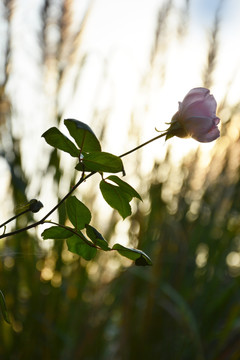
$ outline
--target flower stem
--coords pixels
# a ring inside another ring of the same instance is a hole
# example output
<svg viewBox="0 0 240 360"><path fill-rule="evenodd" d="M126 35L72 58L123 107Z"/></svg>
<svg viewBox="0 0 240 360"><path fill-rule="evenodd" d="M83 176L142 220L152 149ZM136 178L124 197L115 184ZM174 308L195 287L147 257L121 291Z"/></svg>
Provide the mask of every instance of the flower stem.
<svg viewBox="0 0 240 360"><path fill-rule="evenodd" d="M85 176L84 172L83 172L81 177L78 181L64 197L41 219L40 220L25 227L17 230L0 235L0 239L20 233L24 231L26 231L39 225L44 223L47 218L56 210L60 207L63 202L73 193L80 184L96 173L94 171ZM169 132L163 132L163 133L151 139L119 156L121 158L130 154L131 153L136 151L144 146L145 146L154 141L166 135ZM29 210L25 210L25 211L11 218L2 224L0 226L1 227L5 225L19 216L28 211Z"/></svg>
<svg viewBox="0 0 240 360"><path fill-rule="evenodd" d="M166 135L168 133L166 132L163 133L153 138L138 146L133 149L128 151L129 152L123 153L123 154L119 156L121 158L127 155L128 155L133 152L154 141Z"/></svg>

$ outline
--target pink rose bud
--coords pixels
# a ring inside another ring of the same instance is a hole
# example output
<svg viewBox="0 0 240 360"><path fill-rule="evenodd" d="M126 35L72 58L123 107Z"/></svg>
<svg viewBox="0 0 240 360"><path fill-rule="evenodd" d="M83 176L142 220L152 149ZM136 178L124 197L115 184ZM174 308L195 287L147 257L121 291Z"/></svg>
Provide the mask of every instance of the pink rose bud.
<svg viewBox="0 0 240 360"><path fill-rule="evenodd" d="M179 102L179 109L173 117L171 121L170 126L167 130L166 140L174 136L181 137L179 138L191 137L200 142L210 142L216 139L220 136L220 132L217 126L221 120L216 116L216 110L217 104L215 98L211 95L209 90L205 88L198 87L191 90L188 93L185 97L182 102Z"/></svg>

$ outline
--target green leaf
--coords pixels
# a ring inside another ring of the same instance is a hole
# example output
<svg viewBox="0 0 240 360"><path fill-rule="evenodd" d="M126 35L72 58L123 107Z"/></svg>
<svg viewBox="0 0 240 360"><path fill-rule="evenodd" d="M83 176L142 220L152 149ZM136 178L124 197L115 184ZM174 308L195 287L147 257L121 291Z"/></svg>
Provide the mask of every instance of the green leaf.
<svg viewBox="0 0 240 360"><path fill-rule="evenodd" d="M89 209L79 200L74 196L72 196L67 199L66 203L67 213L70 220L76 229L80 230L84 228L85 228L86 224L90 224L89 223L91 219L91 213Z"/></svg>
<svg viewBox="0 0 240 360"><path fill-rule="evenodd" d="M65 239L70 237L73 236L73 232L64 228L63 228L59 226L53 226L49 228L48 228L43 231L41 235L44 240L49 239Z"/></svg>
<svg viewBox="0 0 240 360"><path fill-rule="evenodd" d="M135 261L135 264L139 266L143 266L152 265L152 261L151 260L143 251L136 249L128 248L123 246L119 244L115 244L112 249L118 251L119 254L131 260Z"/></svg>
<svg viewBox="0 0 240 360"><path fill-rule="evenodd" d="M56 127L53 127L49 129L44 133L42 135L45 139L48 144L60 150L64 151L68 153L73 157L79 157L80 152L72 141L58 130Z"/></svg>
<svg viewBox="0 0 240 360"><path fill-rule="evenodd" d="M123 191L131 196L131 200L134 197L138 198L139 200L143 200L142 199L138 192L131 186L127 183L122 180L118 177L114 175L112 175L107 178L108 179L116 183L120 188Z"/></svg>
<svg viewBox="0 0 240 360"><path fill-rule="evenodd" d="M135 197L141 200L141 196L137 192L135 189L115 175L112 175L103 180L100 183L100 189L105 200L110 206L118 211L123 218L123 219L130 215L131 215L131 208L129 202ZM117 184L117 186L110 183L105 180L109 180Z"/></svg>
<svg viewBox="0 0 240 360"><path fill-rule="evenodd" d="M8 311L6 306L5 299L5 298L1 290L0 291L0 309L3 317L5 321L9 324L11 324L9 317Z"/></svg>
<svg viewBox="0 0 240 360"><path fill-rule="evenodd" d="M98 139L90 127L86 124L77 120L73 119L66 119L65 118L64 123L68 130L70 134L75 140L81 151L89 152L94 151L101 151L101 147L100 143Z"/></svg>
<svg viewBox="0 0 240 360"><path fill-rule="evenodd" d="M124 193L119 187L106 182L107 181L103 180L100 183L100 189L105 200L112 208L116 209L123 218L124 220L127 216L131 215L131 207L129 203L129 202L132 198L128 194Z"/></svg>
<svg viewBox="0 0 240 360"><path fill-rule="evenodd" d="M103 237L95 228L90 225L86 225L86 230L88 237L92 240L94 244L98 246L102 249L106 251L110 249L107 242Z"/></svg>
<svg viewBox="0 0 240 360"><path fill-rule="evenodd" d="M68 249L69 251L77 254L84 258L87 261L93 259L97 252L97 250L91 242L81 233L81 239L79 236L75 235L74 235L66 241L67 243Z"/></svg>
<svg viewBox="0 0 240 360"><path fill-rule="evenodd" d="M122 161L119 157L107 152L92 152L90 153L83 153L83 158L82 158L80 163L76 166L76 169L82 171L90 171L103 172L116 173L122 171L123 171L123 165Z"/></svg>

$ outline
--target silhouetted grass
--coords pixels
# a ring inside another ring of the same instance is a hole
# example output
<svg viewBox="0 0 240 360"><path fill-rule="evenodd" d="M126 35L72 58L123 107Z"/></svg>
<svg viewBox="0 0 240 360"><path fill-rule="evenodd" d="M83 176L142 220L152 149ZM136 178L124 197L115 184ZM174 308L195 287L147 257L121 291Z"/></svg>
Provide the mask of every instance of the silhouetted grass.
<svg viewBox="0 0 240 360"><path fill-rule="evenodd" d="M187 155L178 166L173 166L171 159L172 149L168 149L164 160L155 164L148 184L144 176L141 180L145 187L144 205L137 204L131 219L128 233L129 243L139 245L153 260L152 268L142 268L131 266L113 255L104 254L89 263L69 253L64 242L57 240L49 250L43 250L35 233L23 233L1 244L0 269L0 288L5 295L12 326L0 321L0 359L43 359L48 360L101 359L232 360L240 358L239 326L240 322L240 240L239 236L240 204L240 186L239 103L229 109L227 95L219 108L220 114L228 110L222 129L222 136L213 148L209 162L204 162L201 148ZM42 54L39 65L47 78L54 82L49 124L59 123L63 112L58 99L72 66L77 64L69 96L73 94L88 54L81 54L81 40L93 3L89 4L76 29L71 33L71 1L63 1L57 13L51 12L55 2L45 0L39 13L40 29L36 37ZM7 89L12 76L11 65L15 50L12 46L12 34L10 30L17 1L5 2L5 17L8 23L4 56L3 82L0 86L1 157L7 164L9 176L8 196L13 206L27 201L27 190L31 181L24 171L21 144L22 139L17 139L12 130L13 117L18 119L21 115L13 112L16 108L14 93ZM152 67L146 71L142 86L147 86L148 79L158 73L156 57L165 49L161 45L175 1L167 1L160 5L149 63ZM220 4L214 20L202 82L204 86L214 85L214 72L219 54ZM57 150L49 154L48 170L45 175L51 173L55 187L56 199L60 197L59 192L64 171ZM191 2L186 0L184 10L176 25L176 33L184 37L188 33L178 26L187 22ZM114 212L106 228L106 237L110 240L116 230L118 219ZM101 117L95 107L92 111L94 121L104 119L98 127L104 132L110 111ZM96 193L82 194L94 206ZM49 35L53 24L58 36L51 43ZM61 208L58 215L63 224L66 220L65 209ZM32 219L27 217L16 222L16 227L20 227ZM135 163L137 176L141 176L139 166L141 159L139 154ZM69 184L74 182L74 174L69 177Z"/></svg>

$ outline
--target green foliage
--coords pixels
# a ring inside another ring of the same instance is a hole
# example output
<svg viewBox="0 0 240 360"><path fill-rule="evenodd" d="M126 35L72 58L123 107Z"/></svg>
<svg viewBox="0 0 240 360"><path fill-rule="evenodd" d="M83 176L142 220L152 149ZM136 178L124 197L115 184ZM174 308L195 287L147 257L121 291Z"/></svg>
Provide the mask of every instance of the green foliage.
<svg viewBox="0 0 240 360"><path fill-rule="evenodd" d="M111 173L117 173L123 171L124 171L123 166L122 160L117 156L114 155L110 153L102 152L98 152L84 153L83 151L81 160L78 165L77 163L76 169L82 171L106 172Z"/></svg>
<svg viewBox="0 0 240 360"><path fill-rule="evenodd" d="M82 152L90 152L101 151L101 146L99 141L94 133L90 127L86 124L77 120L73 119L66 119L65 118L64 123L68 130L70 134L74 139Z"/></svg>
<svg viewBox="0 0 240 360"><path fill-rule="evenodd" d="M239 164L235 164L234 183L228 183L230 174L229 165L237 147L234 143L231 154L226 160L218 177L206 187L199 204L198 215L192 220L189 215L193 198L189 197L197 170L198 156L182 166L182 187L175 195L176 204L175 213L171 210L171 204L164 200L162 194L170 179L156 180L163 164L156 165L153 181L149 188L149 211L147 215L139 209L133 215L131 224L138 224L139 231L137 233L139 244L153 260L153 266L139 268L133 265L127 269L122 267L114 274L106 258L111 256L114 251L123 256L127 254L132 261L139 255L142 260L141 252L115 244L111 250L98 230L88 223L83 230L72 229L76 234L70 234L69 229L56 226L44 231L44 237L60 238L59 232L64 231L69 251L77 254L87 261L68 260L62 257L63 249L58 247L63 241L56 241L51 256L47 255L41 258L42 268L36 269L36 263L39 268L38 254L31 263L32 256L27 256L25 233L22 242L22 247L25 251L24 256L14 258L15 262L11 269L3 266L2 270L1 285L4 290L8 311L16 326L17 332L7 325L10 343L5 340L6 328L2 325L1 333L3 341L0 351L2 358L8 358L8 348L17 355L15 348L18 343L25 357L33 357L36 349L30 344L26 347L26 335L41 341L40 354L51 353L51 359L56 360L67 352L69 358L92 358L100 359L115 358L120 353L128 359L159 358L159 354L164 354L164 359L188 360L237 359L240 355L238 339L240 317L239 268L233 267L230 273L226 261L227 254L239 251L239 197L240 191ZM207 262L200 266L195 263L202 243L208 250ZM40 278L41 270L47 268L51 264L54 277L50 280ZM61 285L56 286L53 279L61 274ZM128 235L131 240L133 235L131 226ZM108 225L113 233L114 224ZM212 170L216 158L211 163ZM48 345L51 338L51 351ZM148 257L142 257L148 263Z"/></svg>
<svg viewBox="0 0 240 360"><path fill-rule="evenodd" d="M104 180L103 179L100 183L100 189L105 200L111 207L117 210L124 220L127 216L131 215L131 207L129 203L130 199L129 195L121 191L121 189L117 186L111 184Z"/></svg>
<svg viewBox="0 0 240 360"><path fill-rule="evenodd" d="M106 251L110 249L107 242L104 238L97 230L97 229L90 225L86 225L86 231L88 236L96 246L100 247L101 249Z"/></svg>
<svg viewBox="0 0 240 360"><path fill-rule="evenodd" d="M142 199L138 192L131 186L127 183L122 180L118 177L114 175L110 175L112 176L108 176L107 179L117 184L121 190L123 192L129 196L130 200L131 201L133 197L140 199L138 200L142 200Z"/></svg>
<svg viewBox="0 0 240 360"><path fill-rule="evenodd" d="M79 155L79 151L72 141L70 140L55 127L53 127L49 129L41 136L45 138L45 139L48 144L58 149L68 153L73 157L78 157Z"/></svg>
<svg viewBox="0 0 240 360"><path fill-rule="evenodd" d="M124 219L131 214L131 207L129 203L132 199L134 197L141 199L140 195L128 184L116 176L110 176L100 182L100 189L105 200L112 208L116 209L123 218ZM110 184L109 180L115 183L116 185Z"/></svg>
<svg viewBox="0 0 240 360"><path fill-rule="evenodd" d="M72 196L67 198L66 204L67 212L69 219L76 229L80 230L84 228L85 228L86 224L90 224L89 223L91 219L91 213L89 209L79 200L74 196Z"/></svg>
<svg viewBox="0 0 240 360"><path fill-rule="evenodd" d="M111 250L107 242L101 234L93 226L89 225L92 216L90 210L79 200L74 196L68 196L66 202L66 208L69 219L74 227L70 231L64 224L46 229L42 234L43 239L67 239L68 250L81 256L86 260L91 260L96 254L98 248L103 251L116 250L122 255L134 261L136 265L143 266L151 264L151 260L146 254L139 250L125 248L117 243ZM64 135L57 128L51 128L42 135L50 145L60 150L67 152L74 157L78 157L79 161L75 168L83 173L82 180L85 172L99 172L103 178L103 172L114 173L123 172L125 175L123 164L121 158L110 153L102 152L100 143L93 131L87 124L74 119L65 119L64 123L70 134L78 145L79 149ZM115 175L111 175L100 181L100 189L105 200L112 208L117 210L122 217L124 219L132 213L130 202L134 197L141 200L141 197L133 187ZM88 239L79 231L85 229Z"/></svg>
<svg viewBox="0 0 240 360"><path fill-rule="evenodd" d="M97 249L83 234L79 232L78 235L74 235L70 238L67 239L67 243L68 249L69 251L77 254L84 258L84 259L88 261L93 259L97 253Z"/></svg>
<svg viewBox="0 0 240 360"><path fill-rule="evenodd" d="M79 150L70 139L60 132L57 128L53 127L48 130L42 135L48 144L58 149L69 153L71 156L79 158L79 162L76 166L76 169L80 171L109 172L111 173L124 172L122 160L119 157L107 152L102 152L100 143L93 131L87 124L74 119L65 119L64 123L70 134L74 139L79 148Z"/></svg>
<svg viewBox="0 0 240 360"><path fill-rule="evenodd" d="M53 226L51 227L46 229L42 232L41 237L42 235L43 240L52 239L66 239L72 236L73 236L73 232L70 230L68 230L68 227L57 226Z"/></svg>
<svg viewBox="0 0 240 360"><path fill-rule="evenodd" d="M131 260L135 261L135 264L141 266L152 265L151 259L142 251L140 250L128 248L123 246L119 244L115 244L113 247L113 249L118 251L119 254Z"/></svg>
<svg viewBox="0 0 240 360"><path fill-rule="evenodd" d="M98 249L105 251L116 250L121 255L131 260L135 261L135 265L141 266L152 265L151 260L143 251L125 247L119 244L115 244L112 249L109 247L107 242L99 231L88 223L91 221L91 211L79 200L74 196L72 196L67 198L66 205L67 213L70 220L74 226L74 228L69 228L68 226L60 225L56 225L44 230L41 235L44 240L49 239L67 239L68 250L81 256L86 260L92 260L96 254ZM126 189L129 195L128 200L132 198L132 196L140 196L134 189L119 179L119 181L113 177L113 179ZM89 239L79 230L85 229Z"/></svg>

